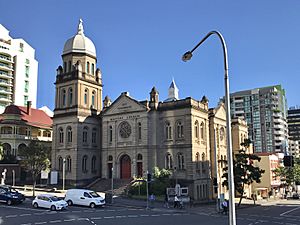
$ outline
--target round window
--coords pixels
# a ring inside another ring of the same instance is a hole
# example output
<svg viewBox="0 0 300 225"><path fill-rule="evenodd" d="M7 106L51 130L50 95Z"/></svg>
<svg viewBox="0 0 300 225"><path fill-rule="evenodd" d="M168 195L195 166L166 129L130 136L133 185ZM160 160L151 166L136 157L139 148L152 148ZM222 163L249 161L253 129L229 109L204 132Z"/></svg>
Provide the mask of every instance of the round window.
<svg viewBox="0 0 300 225"><path fill-rule="evenodd" d="M119 127L120 127L119 130L120 136L123 138L128 138L130 136L131 132L131 127L129 123L125 121L121 123Z"/></svg>

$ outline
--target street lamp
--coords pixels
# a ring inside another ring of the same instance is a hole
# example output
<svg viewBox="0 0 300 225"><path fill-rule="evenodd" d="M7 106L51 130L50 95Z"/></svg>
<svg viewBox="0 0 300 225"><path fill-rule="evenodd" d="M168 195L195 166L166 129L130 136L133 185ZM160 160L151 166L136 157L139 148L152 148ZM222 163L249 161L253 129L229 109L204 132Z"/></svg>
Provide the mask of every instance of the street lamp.
<svg viewBox="0 0 300 225"><path fill-rule="evenodd" d="M234 200L234 183L233 166L232 145L231 126L230 105L229 86L228 71L227 50L224 38L223 37L220 32L216 31L211 31L190 51L186 52L182 57L182 61L187 61L191 59L193 55L192 53L210 36L214 34L218 36L222 44L223 49L224 63L224 68L225 72L224 76L225 86L225 101L226 113L227 143L227 147L228 169L228 173L229 195L229 224L232 225L236 225L235 207Z"/></svg>
<svg viewBox="0 0 300 225"><path fill-rule="evenodd" d="M63 158L63 169L62 167L63 171L62 170L63 180L62 178L63 185L62 183L63 187L62 187L64 191L65 189L65 170L66 164L65 166L66 162L66 160L67 159Z"/></svg>

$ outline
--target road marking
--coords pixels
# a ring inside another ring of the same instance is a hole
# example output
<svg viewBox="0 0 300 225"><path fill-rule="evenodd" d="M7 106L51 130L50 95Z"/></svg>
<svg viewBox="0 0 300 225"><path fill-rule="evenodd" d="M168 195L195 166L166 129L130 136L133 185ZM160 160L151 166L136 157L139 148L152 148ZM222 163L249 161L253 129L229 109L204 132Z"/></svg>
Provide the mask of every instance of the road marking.
<svg viewBox="0 0 300 225"><path fill-rule="evenodd" d="M17 217L17 215L9 215L4 217L9 218Z"/></svg>
<svg viewBox="0 0 300 225"><path fill-rule="evenodd" d="M107 210L105 211L111 212L115 212L117 210Z"/></svg>
<svg viewBox="0 0 300 225"><path fill-rule="evenodd" d="M172 214L166 213L161 215L165 216L170 216Z"/></svg>
<svg viewBox="0 0 300 225"><path fill-rule="evenodd" d="M297 207L293 209L292 209L280 214L280 216L284 216L284 215L294 211L300 208L300 206L298 207Z"/></svg>
<svg viewBox="0 0 300 225"><path fill-rule="evenodd" d="M77 219L66 219L63 221L68 222L75 221Z"/></svg>
<svg viewBox="0 0 300 225"><path fill-rule="evenodd" d="M23 225L31 225L31 223L27 223L25 224L20 224Z"/></svg>
<svg viewBox="0 0 300 225"><path fill-rule="evenodd" d="M46 224L48 222L37 222L34 224L38 225L42 224Z"/></svg>
<svg viewBox="0 0 300 225"><path fill-rule="evenodd" d="M116 216L116 218L126 218L126 216Z"/></svg>
<svg viewBox="0 0 300 225"><path fill-rule="evenodd" d="M52 221L49 221L49 223L59 223L63 221L60 220L56 220Z"/></svg>
<svg viewBox="0 0 300 225"><path fill-rule="evenodd" d="M139 215L142 217L149 217L149 215L143 214Z"/></svg>
<svg viewBox="0 0 300 225"><path fill-rule="evenodd" d="M281 224L285 224L282 222L274 222L272 223Z"/></svg>
<svg viewBox="0 0 300 225"><path fill-rule="evenodd" d="M92 217L91 220L101 220L103 218L101 217Z"/></svg>
<svg viewBox="0 0 300 225"><path fill-rule="evenodd" d="M106 219L111 219L116 217L113 216L107 216L102 218Z"/></svg>
<svg viewBox="0 0 300 225"><path fill-rule="evenodd" d="M33 214L20 214L22 215L18 215L22 217L23 216L29 216Z"/></svg>
<svg viewBox="0 0 300 225"><path fill-rule="evenodd" d="M161 216L159 214L157 215L158 214L154 214L150 216L152 217L156 217Z"/></svg>
<svg viewBox="0 0 300 225"><path fill-rule="evenodd" d="M77 220L81 221L84 220L90 220L87 218L78 218Z"/></svg>

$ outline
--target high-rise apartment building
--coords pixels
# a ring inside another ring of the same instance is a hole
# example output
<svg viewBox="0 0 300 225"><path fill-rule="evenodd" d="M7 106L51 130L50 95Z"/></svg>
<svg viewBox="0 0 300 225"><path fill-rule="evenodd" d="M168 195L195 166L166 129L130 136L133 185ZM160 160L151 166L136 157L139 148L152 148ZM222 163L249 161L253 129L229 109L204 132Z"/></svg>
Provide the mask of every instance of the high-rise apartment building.
<svg viewBox="0 0 300 225"><path fill-rule="evenodd" d="M292 140L296 141L300 141L300 107L296 106L298 107L290 107L288 111L288 116L287 121L288 119L288 129L289 139Z"/></svg>
<svg viewBox="0 0 300 225"><path fill-rule="evenodd" d="M36 108L37 89L37 85L38 63L35 58L35 50L27 43L22 39L15 39L10 36L8 31L5 27L0 24L0 113L2 113L7 105L12 104L22 106L26 106L28 101L32 101L32 107Z"/></svg>
<svg viewBox="0 0 300 225"><path fill-rule="evenodd" d="M253 141L253 149L255 153L264 152L284 152L288 151L288 140L287 117L287 104L285 95L285 91L279 84L274 86L271 86L236 92L231 94L231 113L233 117L237 117L244 118L248 125L249 138Z"/></svg>

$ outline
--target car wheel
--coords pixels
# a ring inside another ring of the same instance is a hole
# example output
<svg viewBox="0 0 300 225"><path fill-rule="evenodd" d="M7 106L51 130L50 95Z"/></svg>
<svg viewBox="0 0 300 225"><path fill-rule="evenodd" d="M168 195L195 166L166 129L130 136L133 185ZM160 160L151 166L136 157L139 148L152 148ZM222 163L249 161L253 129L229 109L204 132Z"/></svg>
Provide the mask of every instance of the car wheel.
<svg viewBox="0 0 300 225"><path fill-rule="evenodd" d="M95 206L95 203L90 203L90 208L95 208L96 204Z"/></svg>
<svg viewBox="0 0 300 225"><path fill-rule="evenodd" d="M56 208L53 204L50 208L51 211L55 211L56 209Z"/></svg>
<svg viewBox="0 0 300 225"><path fill-rule="evenodd" d="M33 205L34 208L38 208L38 204L35 202Z"/></svg>
<svg viewBox="0 0 300 225"><path fill-rule="evenodd" d="M74 203L70 200L67 201L68 206L72 206L73 204Z"/></svg>
<svg viewBox="0 0 300 225"><path fill-rule="evenodd" d="M12 205L12 201L11 200L7 200L7 205Z"/></svg>

